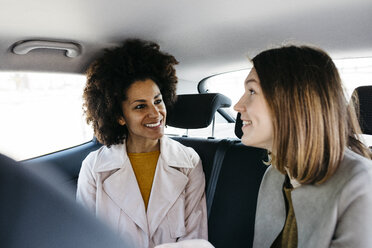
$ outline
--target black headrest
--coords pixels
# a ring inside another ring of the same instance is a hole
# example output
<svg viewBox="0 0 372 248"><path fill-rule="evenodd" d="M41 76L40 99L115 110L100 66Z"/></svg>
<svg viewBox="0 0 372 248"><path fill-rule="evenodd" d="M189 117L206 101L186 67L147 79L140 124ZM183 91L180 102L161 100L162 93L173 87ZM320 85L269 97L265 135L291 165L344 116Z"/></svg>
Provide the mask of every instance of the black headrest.
<svg viewBox="0 0 372 248"><path fill-rule="evenodd" d="M242 129L242 121L240 117L242 115L239 113L238 112L235 124L235 129L234 131L236 136L237 136L240 140L243 134Z"/></svg>
<svg viewBox="0 0 372 248"><path fill-rule="evenodd" d="M220 108L229 107L231 106L231 100L227 97L221 94L217 93L205 93L203 94L189 94L179 95L175 104L172 109L168 110L167 121L167 125L174 127L188 129L204 128L209 126L212 121L216 111Z"/></svg>
<svg viewBox="0 0 372 248"><path fill-rule="evenodd" d="M361 127L362 131L363 134L367 134L372 135L372 86L360 86L354 90L353 95L357 94L359 101L359 106L356 107L359 108L359 123Z"/></svg>

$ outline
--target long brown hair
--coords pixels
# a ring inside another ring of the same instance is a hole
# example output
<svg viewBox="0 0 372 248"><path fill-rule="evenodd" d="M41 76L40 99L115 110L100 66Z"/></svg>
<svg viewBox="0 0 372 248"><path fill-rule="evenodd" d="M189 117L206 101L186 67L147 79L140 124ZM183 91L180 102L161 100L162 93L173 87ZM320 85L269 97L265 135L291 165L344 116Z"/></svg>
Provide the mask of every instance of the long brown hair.
<svg viewBox="0 0 372 248"><path fill-rule="evenodd" d="M358 136L360 129L353 107L346 100L338 71L329 55L320 49L306 46L288 46L279 48L267 50L254 57L252 61L259 77L262 90L270 109L273 120L274 133L272 155L272 163L283 175L287 169L291 176L303 184L322 183L334 174L343 158L345 146L367 158L371 158L371 154L367 147L359 141Z"/></svg>

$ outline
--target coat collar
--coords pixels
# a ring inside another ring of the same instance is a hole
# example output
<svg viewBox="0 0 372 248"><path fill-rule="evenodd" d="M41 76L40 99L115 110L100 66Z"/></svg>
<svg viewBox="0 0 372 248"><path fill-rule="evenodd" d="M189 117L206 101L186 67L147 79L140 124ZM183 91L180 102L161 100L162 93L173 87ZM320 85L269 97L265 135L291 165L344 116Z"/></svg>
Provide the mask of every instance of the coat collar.
<svg viewBox="0 0 372 248"><path fill-rule="evenodd" d="M282 192L285 179L285 175L282 174L277 170L270 166L266 172L262 181L259 193L256 212L255 233L255 241L262 247L270 247L282 230L284 226L286 218L286 210L284 197ZM309 236L317 233L317 229L322 226L324 213L331 214L326 211L334 209L332 205L335 201L332 197L338 195L331 192L327 182L320 186L316 185L303 185L295 189L291 192L292 202L295 213L298 237L298 247L313 247L309 243ZM258 247L256 243L253 247Z"/></svg>
<svg viewBox="0 0 372 248"><path fill-rule="evenodd" d="M283 228L286 217L286 213L284 199L282 191L282 186L285 180L285 176L271 166L266 170L266 171L262 180L258 195L256 211L255 225L254 240L253 248L264 247L270 247ZM275 218L271 217L275 215ZM258 247L256 243L259 243Z"/></svg>
<svg viewBox="0 0 372 248"><path fill-rule="evenodd" d="M93 170L98 173L101 172L105 172L113 170L122 168L127 162L128 164L129 159L127 155L126 147L125 142L124 144L114 145L110 147L104 146L98 150L97 159L95 163L95 168L94 166Z"/></svg>
<svg viewBox="0 0 372 248"><path fill-rule="evenodd" d="M123 144L113 145L109 148L105 146L99 149L97 159L94 170L96 172L104 172L113 170L123 168L124 165L128 163L129 159L127 153L125 140ZM178 142L171 139L164 135L160 140L160 147L161 157L167 162L168 166L172 167L181 168L192 168L193 166L192 162L190 158L180 146Z"/></svg>
<svg viewBox="0 0 372 248"><path fill-rule="evenodd" d="M180 171L180 168L193 168L193 164L189 155L185 152L185 148L180 144L164 136L160 141L160 155L158 160L149 201L147 214L134 172L127 154L125 144L112 146L103 148L96 164L95 172L108 172L116 169L103 183L104 190L117 205L146 233L151 237L165 217L170 209L184 190L188 181L188 177Z"/></svg>
<svg viewBox="0 0 372 248"><path fill-rule="evenodd" d="M292 202L295 213L298 235L298 247L319 247L318 243L319 237L332 236L334 228L336 222L332 223L330 218L337 218L337 212L340 211L338 204L340 193L345 186L358 171L364 169L360 162L352 162L351 160L361 159L366 160L363 158L355 158L359 156L346 148L342 162L334 175L321 185L302 185L291 192ZM282 189L285 178L285 176L275 169L270 166L267 170L261 184L257 203L254 242L254 247L269 247L283 229L286 217L286 214ZM351 163L354 163L351 167Z"/></svg>

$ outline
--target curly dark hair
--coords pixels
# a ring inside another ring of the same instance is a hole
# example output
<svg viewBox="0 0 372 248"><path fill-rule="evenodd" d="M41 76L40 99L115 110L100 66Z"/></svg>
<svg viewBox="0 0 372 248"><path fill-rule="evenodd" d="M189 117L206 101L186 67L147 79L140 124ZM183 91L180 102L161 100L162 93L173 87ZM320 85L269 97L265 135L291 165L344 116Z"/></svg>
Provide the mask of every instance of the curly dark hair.
<svg viewBox="0 0 372 248"><path fill-rule="evenodd" d="M121 46L111 49L105 49L104 54L93 62L89 67L87 71L87 80L83 95L83 107L87 123L92 124L95 135L100 142L107 146L118 144L122 144L128 133L126 126L122 126L118 124L118 120L122 115L122 102L127 98L126 94L129 87L136 81L150 79L154 81L160 89L166 108L170 108L176 99L176 87L177 81L176 72L174 66L179 63L172 55L159 51L159 45L153 42L136 39L128 39Z"/></svg>

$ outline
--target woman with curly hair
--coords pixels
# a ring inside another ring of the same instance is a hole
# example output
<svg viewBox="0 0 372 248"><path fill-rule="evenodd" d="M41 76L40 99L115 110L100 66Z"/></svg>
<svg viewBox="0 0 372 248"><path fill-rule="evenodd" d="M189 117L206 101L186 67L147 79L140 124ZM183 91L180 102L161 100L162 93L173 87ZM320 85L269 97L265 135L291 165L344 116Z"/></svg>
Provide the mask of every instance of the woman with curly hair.
<svg viewBox="0 0 372 248"><path fill-rule="evenodd" d="M207 239L207 225L205 193L205 180L200 158L194 150L164 136L167 109L175 102L177 78L174 67L178 62L174 57L161 51L156 43L139 40L127 40L119 47L107 51L90 66L87 72L87 81L83 96L87 122L93 126L95 136L104 146L88 155L83 162L78 181L77 199L116 230L124 238L131 239L135 247L153 247L161 243L200 238Z"/></svg>

